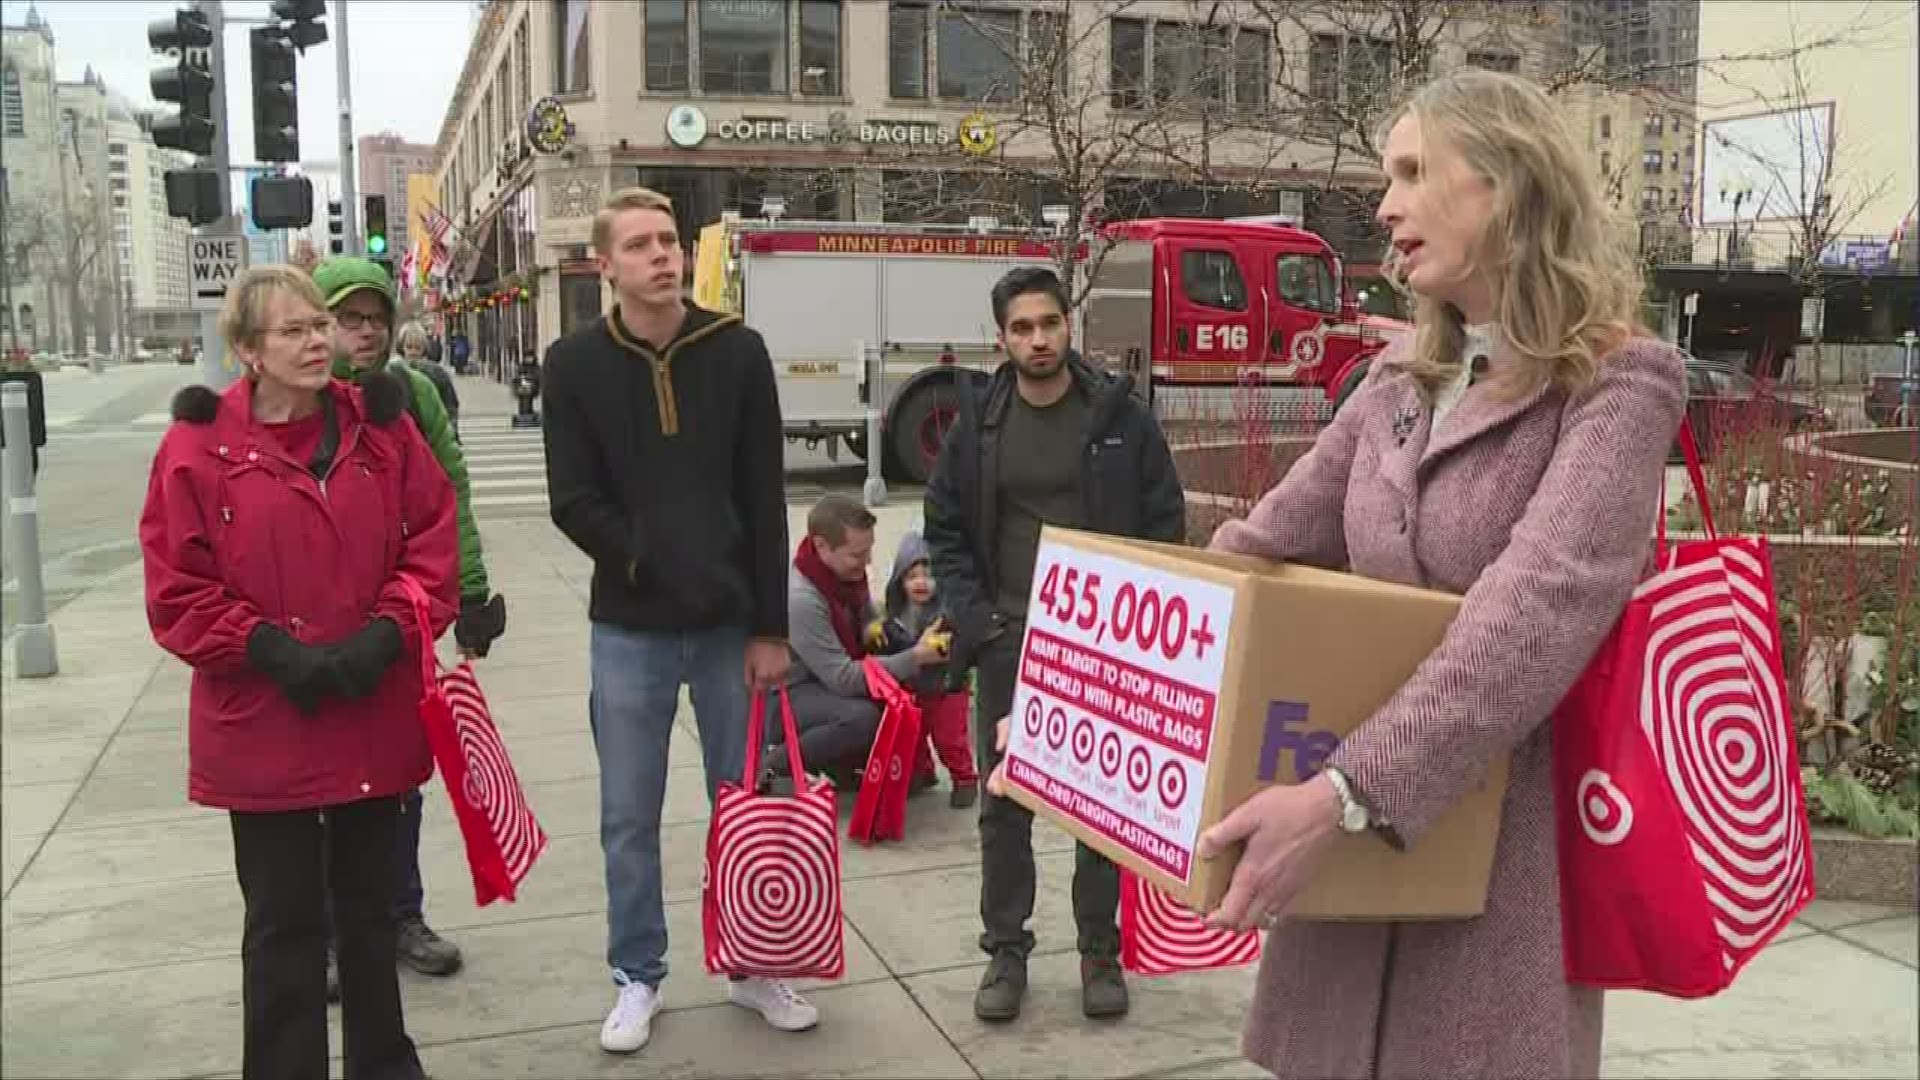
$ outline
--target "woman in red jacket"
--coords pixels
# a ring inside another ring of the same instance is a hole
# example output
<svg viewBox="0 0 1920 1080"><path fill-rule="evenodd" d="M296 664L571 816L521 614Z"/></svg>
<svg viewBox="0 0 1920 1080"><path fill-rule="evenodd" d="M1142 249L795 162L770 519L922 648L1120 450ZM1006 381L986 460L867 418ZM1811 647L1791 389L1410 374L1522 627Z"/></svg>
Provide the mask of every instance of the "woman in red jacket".
<svg viewBox="0 0 1920 1080"><path fill-rule="evenodd" d="M329 313L308 276L287 266L250 269L231 287L219 328L247 375L222 394L194 385L176 395L172 425L157 451L140 525L149 620L158 643L191 666L189 796L199 804L229 810L245 918L243 946L244 1075L251 1080L327 1077L326 898L330 894L339 935L346 1075L357 1080L420 1077L422 1070L402 1018L391 915L400 798L430 777L431 760L418 712L422 676L419 649L442 634L457 610L457 534L454 491L404 410L403 388L387 379L366 379L356 388L329 378ZM402 578L418 583L426 598L427 626L420 625Z"/></svg>

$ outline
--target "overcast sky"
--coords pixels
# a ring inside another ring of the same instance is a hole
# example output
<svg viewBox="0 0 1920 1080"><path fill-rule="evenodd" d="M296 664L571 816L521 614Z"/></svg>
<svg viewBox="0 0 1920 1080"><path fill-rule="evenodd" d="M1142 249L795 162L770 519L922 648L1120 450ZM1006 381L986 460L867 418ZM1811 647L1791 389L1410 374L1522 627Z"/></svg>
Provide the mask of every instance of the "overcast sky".
<svg viewBox="0 0 1920 1080"><path fill-rule="evenodd" d="M434 144L465 58L476 6L469 0L352 0L348 7L353 136L392 131L414 142ZM186 5L162 0L38 0L36 8L53 29L59 78L77 82L90 64L109 86L146 108L155 105L149 89L149 73L165 61L150 51L146 37L148 24ZM336 53L338 0L330 0L326 19L331 40L308 50L299 62L300 135L302 160L331 169L339 155ZM226 39L228 109L235 163L252 161L250 77L246 29L229 24ZM228 18L266 16L269 5L265 0L228 0L224 7ZM10 27L23 24L29 4L22 0L0 0L0 14Z"/></svg>

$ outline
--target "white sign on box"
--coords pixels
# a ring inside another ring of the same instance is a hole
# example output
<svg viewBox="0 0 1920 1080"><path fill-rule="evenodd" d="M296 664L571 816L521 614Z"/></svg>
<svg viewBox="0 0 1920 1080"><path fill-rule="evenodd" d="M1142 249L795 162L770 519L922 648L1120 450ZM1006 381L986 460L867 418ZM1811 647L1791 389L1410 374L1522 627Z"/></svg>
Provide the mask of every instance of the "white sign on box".
<svg viewBox="0 0 1920 1080"><path fill-rule="evenodd" d="M1039 546L1006 752L1006 778L1045 803L1185 883L1190 880L1210 756L1214 745L1226 655L1224 637L1233 617L1234 591L1221 585L1044 540Z"/></svg>

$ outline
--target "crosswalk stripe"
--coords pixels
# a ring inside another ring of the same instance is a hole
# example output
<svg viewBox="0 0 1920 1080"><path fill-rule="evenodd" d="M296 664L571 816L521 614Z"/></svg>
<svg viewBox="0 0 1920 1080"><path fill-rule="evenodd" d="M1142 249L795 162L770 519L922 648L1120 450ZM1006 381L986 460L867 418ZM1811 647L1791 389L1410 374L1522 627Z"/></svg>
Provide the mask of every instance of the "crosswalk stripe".
<svg viewBox="0 0 1920 1080"><path fill-rule="evenodd" d="M477 417L461 423L462 449L467 462L472 507L479 512L545 511L547 504L544 440L538 428L512 428L508 417Z"/></svg>

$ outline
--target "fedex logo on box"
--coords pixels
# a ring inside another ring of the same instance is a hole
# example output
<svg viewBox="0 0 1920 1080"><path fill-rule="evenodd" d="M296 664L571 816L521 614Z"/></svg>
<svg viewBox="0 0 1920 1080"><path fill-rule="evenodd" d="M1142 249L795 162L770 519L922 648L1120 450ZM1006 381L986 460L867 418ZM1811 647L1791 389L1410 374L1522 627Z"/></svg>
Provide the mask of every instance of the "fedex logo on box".
<svg viewBox="0 0 1920 1080"><path fill-rule="evenodd" d="M1306 731L1309 708L1304 702L1276 700L1269 703L1258 764L1258 779L1264 783L1274 782L1279 775L1282 752L1291 754L1295 782L1305 782L1318 773L1339 744L1338 737L1327 731Z"/></svg>

